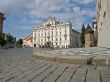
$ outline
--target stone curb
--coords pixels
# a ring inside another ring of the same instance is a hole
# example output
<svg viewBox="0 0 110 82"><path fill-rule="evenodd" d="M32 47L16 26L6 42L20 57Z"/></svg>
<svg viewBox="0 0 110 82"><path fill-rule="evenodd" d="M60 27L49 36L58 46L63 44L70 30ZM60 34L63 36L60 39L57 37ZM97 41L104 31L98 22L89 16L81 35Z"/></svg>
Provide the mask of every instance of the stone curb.
<svg viewBox="0 0 110 82"><path fill-rule="evenodd" d="M95 56L93 59L93 63L96 65L110 65L110 56L105 55L101 55L99 56Z"/></svg>
<svg viewBox="0 0 110 82"><path fill-rule="evenodd" d="M47 55L39 55L33 54L32 58L44 60L55 62L67 63L72 64L87 64L87 59L91 58L91 56L68 56L64 55L66 56L62 55L64 56L58 55L60 56Z"/></svg>
<svg viewBox="0 0 110 82"><path fill-rule="evenodd" d="M92 64L95 65L110 65L110 55L109 57L107 56L102 56L104 55L100 56L86 56L82 55L76 56L77 55L73 56L61 55L54 56L56 55L39 55L33 54L32 58L43 60L45 60L55 62L67 63L72 64L87 64L88 59L91 59L92 57Z"/></svg>

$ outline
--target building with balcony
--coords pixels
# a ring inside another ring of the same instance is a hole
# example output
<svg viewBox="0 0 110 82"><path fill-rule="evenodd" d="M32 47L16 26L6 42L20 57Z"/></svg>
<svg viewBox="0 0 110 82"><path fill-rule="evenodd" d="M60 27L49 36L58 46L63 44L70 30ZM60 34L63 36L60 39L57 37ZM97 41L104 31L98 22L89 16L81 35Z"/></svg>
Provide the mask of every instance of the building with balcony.
<svg viewBox="0 0 110 82"><path fill-rule="evenodd" d="M66 23L60 22L55 18L52 18L50 17L46 19L44 23L44 26L40 27L34 27L33 30L33 47L49 47L60 48L75 47L80 47L81 45L80 37L80 33L75 30L72 29L72 24L69 22Z"/></svg>

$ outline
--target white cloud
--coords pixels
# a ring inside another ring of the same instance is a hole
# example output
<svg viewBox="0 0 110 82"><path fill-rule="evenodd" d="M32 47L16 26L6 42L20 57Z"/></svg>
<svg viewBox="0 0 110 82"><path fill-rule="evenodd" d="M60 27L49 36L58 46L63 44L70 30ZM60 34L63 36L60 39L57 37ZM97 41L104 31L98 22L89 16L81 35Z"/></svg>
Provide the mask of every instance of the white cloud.
<svg viewBox="0 0 110 82"><path fill-rule="evenodd" d="M88 4L94 2L96 0L72 0L75 1L81 4Z"/></svg>
<svg viewBox="0 0 110 82"><path fill-rule="evenodd" d="M58 18L63 21L67 21L70 20L76 28L80 28L80 25L81 27L82 23L84 23L86 19L83 17L88 16L95 16L95 10L87 9L83 9L79 7L81 6L75 6L75 3L71 3L71 4L69 3L71 0L0 0L0 10L4 12L7 17L7 18L11 16L16 16L21 18L21 21L19 18L21 25L20 27L19 25L14 28L18 28L18 27L22 29L30 29L31 25L34 26L31 24L34 24L35 26L35 24L39 26L38 24L40 24L43 22L38 18L46 18L50 16L54 17L54 16ZM72 0L74 1L77 3L84 4L85 4L85 5L93 2L96 0ZM65 11L60 13L58 12L50 12L55 10L57 10L55 11L59 10L59 12L61 8L62 9ZM30 24L25 24L26 22ZM28 22L29 20L30 22L30 23ZM13 27L15 26L14 24ZM70 5L72 4L72 6ZM24 22L24 26L23 24Z"/></svg>
<svg viewBox="0 0 110 82"><path fill-rule="evenodd" d="M80 7L75 7L73 8L74 12L80 12Z"/></svg>
<svg viewBox="0 0 110 82"><path fill-rule="evenodd" d="M14 28L12 29L19 30L21 29L22 30L31 30L34 26L35 25L27 24L23 24L19 25L14 25Z"/></svg>
<svg viewBox="0 0 110 82"><path fill-rule="evenodd" d="M93 10L82 10L81 15L85 16L89 16L94 17L96 14L97 13Z"/></svg>

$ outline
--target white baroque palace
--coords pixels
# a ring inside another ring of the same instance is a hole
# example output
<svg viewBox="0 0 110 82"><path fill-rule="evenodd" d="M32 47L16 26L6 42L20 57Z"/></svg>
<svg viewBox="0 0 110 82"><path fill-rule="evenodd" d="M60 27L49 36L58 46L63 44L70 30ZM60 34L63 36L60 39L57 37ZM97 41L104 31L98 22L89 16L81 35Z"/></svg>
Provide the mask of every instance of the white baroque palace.
<svg viewBox="0 0 110 82"><path fill-rule="evenodd" d="M97 12L97 18L98 32L98 46L101 47L105 47L110 48L110 34L109 36L110 32L110 0L96 0L97 2L96 1L97 5L97 10L96 8Z"/></svg>
<svg viewBox="0 0 110 82"><path fill-rule="evenodd" d="M80 33L72 29L72 24L70 22L66 23L60 22L54 18L49 17L49 18L46 19L44 23L44 26L43 27L39 27L33 28L33 47L49 47L60 48L75 47L80 47L81 45L80 37Z"/></svg>

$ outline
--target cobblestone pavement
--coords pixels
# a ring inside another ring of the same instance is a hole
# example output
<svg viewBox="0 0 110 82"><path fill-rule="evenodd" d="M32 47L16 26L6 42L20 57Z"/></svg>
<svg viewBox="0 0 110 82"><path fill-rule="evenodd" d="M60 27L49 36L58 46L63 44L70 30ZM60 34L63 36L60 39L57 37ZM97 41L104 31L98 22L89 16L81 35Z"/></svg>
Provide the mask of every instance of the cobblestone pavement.
<svg viewBox="0 0 110 82"><path fill-rule="evenodd" d="M110 49L106 48L90 47L92 48L70 48L66 49L68 48L64 49L53 50L51 49L44 49L34 48L33 53L45 54L56 55L66 55L70 56L77 55L86 55L84 56L91 55L110 55Z"/></svg>
<svg viewBox="0 0 110 82"><path fill-rule="evenodd" d="M32 49L11 49L7 50L0 50L0 82L110 82L110 67L108 66L86 65L80 65L61 63L48 61L40 60L33 60L33 59L29 57L31 57Z"/></svg>
<svg viewBox="0 0 110 82"><path fill-rule="evenodd" d="M13 48L15 49L11 48L13 49L0 49L0 66L6 66L7 67L9 65L17 64L25 60L26 59L28 59L32 57L32 52L33 54L32 49L33 48Z"/></svg>
<svg viewBox="0 0 110 82"><path fill-rule="evenodd" d="M97 66L78 65L71 64L67 64L55 62L44 61L38 60L34 60L36 61L30 59L26 60L22 61L23 62L16 65L9 65L9 66L5 68L2 66L0 66L0 82L110 82L110 71L109 67Z"/></svg>

